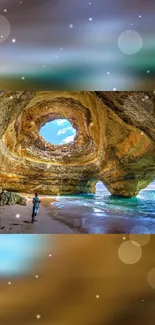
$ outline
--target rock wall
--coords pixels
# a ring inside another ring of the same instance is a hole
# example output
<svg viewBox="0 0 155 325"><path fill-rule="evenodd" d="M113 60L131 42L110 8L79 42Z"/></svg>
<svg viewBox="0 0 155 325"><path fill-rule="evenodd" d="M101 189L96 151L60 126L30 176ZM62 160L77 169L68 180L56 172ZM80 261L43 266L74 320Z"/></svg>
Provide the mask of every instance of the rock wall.
<svg viewBox="0 0 155 325"><path fill-rule="evenodd" d="M155 136L155 110L153 102L155 96L153 92L54 92L6 92L1 94L0 101L0 185L3 189L11 191L32 193L36 191L40 194L48 194L52 195L61 194L94 193L97 180L101 180L112 194L128 197L137 195L139 191L155 179L155 152L154 148ZM58 118L64 118L69 120L77 131L73 144L59 145L53 145L46 143L39 133L40 128L48 122Z"/></svg>

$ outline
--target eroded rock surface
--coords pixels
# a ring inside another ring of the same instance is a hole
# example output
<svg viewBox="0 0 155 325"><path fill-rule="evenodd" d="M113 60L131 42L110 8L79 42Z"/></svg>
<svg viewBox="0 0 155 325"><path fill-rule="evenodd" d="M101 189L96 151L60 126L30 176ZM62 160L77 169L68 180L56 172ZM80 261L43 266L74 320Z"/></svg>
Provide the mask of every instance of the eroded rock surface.
<svg viewBox="0 0 155 325"><path fill-rule="evenodd" d="M2 191L0 194L0 206L9 205L19 204L20 205L26 206L26 202L27 202L25 198L21 196L16 193L9 192L5 191Z"/></svg>
<svg viewBox="0 0 155 325"><path fill-rule="evenodd" d="M32 193L36 191L41 194L48 194L52 195L61 194L94 193L96 181L102 181L112 194L128 197L137 195L139 191L155 179L155 109L153 103L155 96L154 92L56 92L6 92L0 95L0 186L4 189L11 191ZM46 143L39 133L40 128L48 122L58 118L67 119L71 122L77 133L73 143L64 145L53 145Z"/></svg>

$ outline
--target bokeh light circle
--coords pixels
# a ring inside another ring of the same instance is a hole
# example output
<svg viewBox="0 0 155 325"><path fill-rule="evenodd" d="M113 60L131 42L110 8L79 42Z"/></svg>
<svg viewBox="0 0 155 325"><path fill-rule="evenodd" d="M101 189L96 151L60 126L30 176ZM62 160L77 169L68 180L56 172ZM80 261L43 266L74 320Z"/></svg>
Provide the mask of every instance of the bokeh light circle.
<svg viewBox="0 0 155 325"><path fill-rule="evenodd" d="M135 242L131 241L126 241L121 244L118 251L118 255L121 261L126 264L134 264L138 262L142 256L142 250L139 244Z"/></svg>
<svg viewBox="0 0 155 325"><path fill-rule="evenodd" d="M133 227L131 231L130 236L131 241L137 242L140 246L144 246L149 242L150 238L150 234L149 229L144 226L136 226L134 227Z"/></svg>
<svg viewBox="0 0 155 325"><path fill-rule="evenodd" d="M155 289L155 268L153 269L148 273L147 280L150 286L154 289Z"/></svg>
<svg viewBox="0 0 155 325"><path fill-rule="evenodd" d="M4 16L0 15L0 43L4 42L9 36L11 31L10 23L9 22Z"/></svg>
<svg viewBox="0 0 155 325"><path fill-rule="evenodd" d="M139 33L133 30L127 30L123 32L122 32L119 37L118 40L118 46L121 51L125 54L126 54L130 55L135 54L140 51L141 47L142 47L143 43L142 39Z"/></svg>

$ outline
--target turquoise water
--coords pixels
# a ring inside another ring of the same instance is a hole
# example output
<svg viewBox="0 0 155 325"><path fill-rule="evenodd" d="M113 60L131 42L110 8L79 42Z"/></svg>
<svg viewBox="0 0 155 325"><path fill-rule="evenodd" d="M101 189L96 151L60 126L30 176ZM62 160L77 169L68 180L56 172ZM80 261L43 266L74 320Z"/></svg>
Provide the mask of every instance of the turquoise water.
<svg viewBox="0 0 155 325"><path fill-rule="evenodd" d="M73 206L82 207L85 209L88 207L94 209L95 212L101 212L105 214L114 213L119 217L131 218L132 216L136 218L142 218L140 217L149 218L155 218L155 190L145 190L141 191L137 197L131 198L123 198L112 196L105 190L101 190L95 195L87 195L71 196L59 197L60 204L57 206L61 207Z"/></svg>
<svg viewBox="0 0 155 325"><path fill-rule="evenodd" d="M72 196L58 197L56 202L53 207L53 217L61 222L66 224L77 232L90 233L129 233L134 232L133 228L139 226L139 233L144 233L144 227L148 228L150 233L155 233L155 190L142 190L136 198L121 198L110 195L108 191L104 190L100 190L94 195L86 195ZM54 208L57 208L57 212Z"/></svg>

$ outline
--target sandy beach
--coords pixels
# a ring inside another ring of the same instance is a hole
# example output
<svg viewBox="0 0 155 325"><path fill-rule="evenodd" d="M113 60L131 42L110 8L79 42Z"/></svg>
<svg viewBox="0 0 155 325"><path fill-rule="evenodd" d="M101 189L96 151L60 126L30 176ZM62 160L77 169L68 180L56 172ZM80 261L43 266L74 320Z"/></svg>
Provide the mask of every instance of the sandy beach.
<svg viewBox="0 0 155 325"><path fill-rule="evenodd" d="M112 200L113 206L107 209L105 206L94 207L93 200L80 198L58 197L52 197L40 196L41 202L39 212L37 217L37 221L32 224L31 222L32 206L32 197L29 195L23 195L27 200L27 206L23 206L17 205L0 207L0 233L6 234L10 233L14 234L18 233L35 234L129 234L134 231L134 226L139 233L143 233L147 230L151 234L155 234L155 223L154 210L152 205L150 212L147 205L145 209L147 211L137 218L136 210L139 204L138 200L123 201L123 206L119 212L118 207L120 208L120 201ZM129 203L131 209L131 202L133 203L134 209L132 213L127 215ZM101 198L101 202L105 203L105 199Z"/></svg>
<svg viewBox="0 0 155 325"><path fill-rule="evenodd" d="M14 205L10 206L0 206L0 234L15 234L19 233L34 234L75 234L74 230L72 230L66 225L52 219L51 215L51 211L50 204L56 201L52 198L41 197L41 202L39 212L37 217L37 221L32 224L31 222L32 206L32 198L27 198L27 206Z"/></svg>

